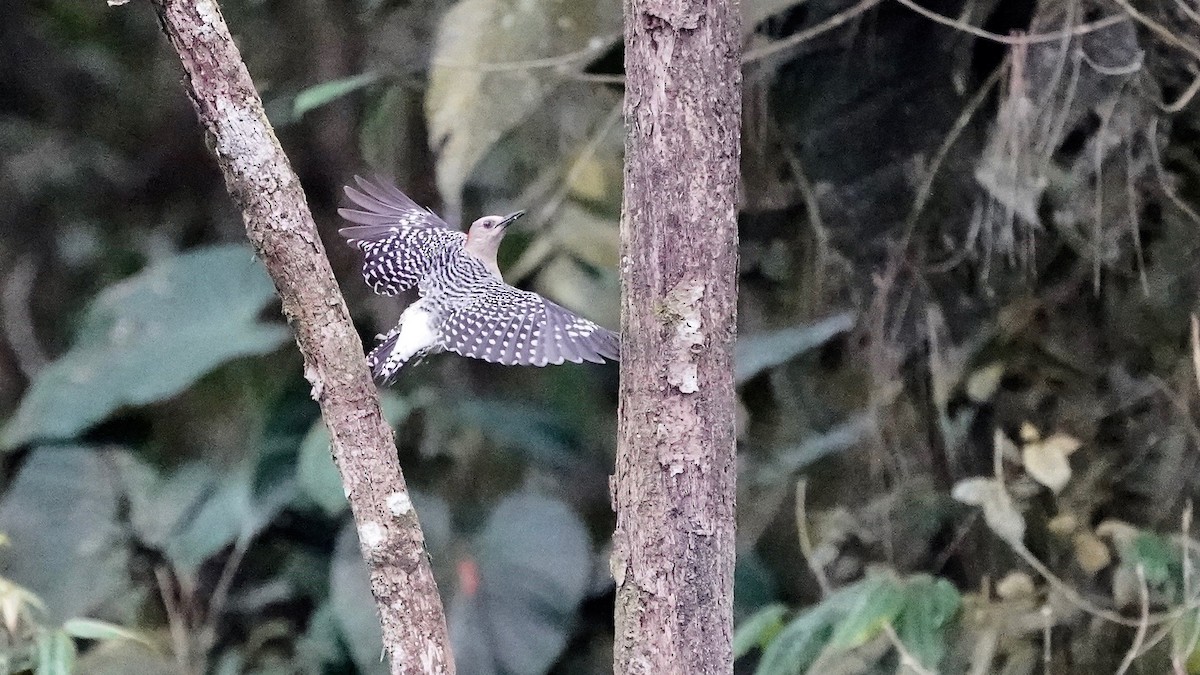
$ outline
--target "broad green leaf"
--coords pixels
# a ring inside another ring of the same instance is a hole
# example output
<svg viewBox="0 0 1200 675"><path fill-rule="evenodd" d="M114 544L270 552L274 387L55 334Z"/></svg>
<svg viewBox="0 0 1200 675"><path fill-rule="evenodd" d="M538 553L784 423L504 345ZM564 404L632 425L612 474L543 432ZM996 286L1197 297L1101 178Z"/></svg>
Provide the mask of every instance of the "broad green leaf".
<svg viewBox="0 0 1200 675"><path fill-rule="evenodd" d="M0 529L10 537L12 545L0 549L0 563L6 579L31 591L44 601L48 620L54 622L89 613L106 600L126 592L128 585L128 553L119 521L118 508L119 498L108 459L117 462L122 453L82 447L38 448L28 456L0 501Z"/></svg>
<svg viewBox="0 0 1200 675"><path fill-rule="evenodd" d="M461 0L443 15L436 40L425 103L431 146L437 150L437 180L441 195L452 213L460 209L462 188L474 169L494 144L532 112L564 79L559 67L576 71L607 49L619 34L621 22L620 6L612 3L566 2L555 0Z"/></svg>
<svg viewBox="0 0 1200 675"><path fill-rule="evenodd" d="M882 575L867 579L861 586L861 589L847 613L837 624L831 639L831 646L838 649L850 649L863 645L880 633L885 623L892 623L904 607L905 599L904 590L899 581L888 576Z"/></svg>
<svg viewBox="0 0 1200 675"><path fill-rule="evenodd" d="M782 364L805 352L821 346L837 335L852 329L856 317L852 313L843 312L809 325L764 332L739 337L735 350L735 378L737 383L743 383L765 370Z"/></svg>
<svg viewBox="0 0 1200 675"><path fill-rule="evenodd" d="M763 608L745 620L736 629L732 644L734 659L740 658L756 648L764 648L777 636L784 625L784 618L789 610L785 605L777 603Z"/></svg>
<svg viewBox="0 0 1200 675"><path fill-rule="evenodd" d="M1122 561L1134 568L1140 563L1143 567L1147 585L1151 590L1166 593L1173 603L1179 600L1176 596L1182 587L1183 574L1182 561L1182 550L1163 535L1143 530L1134 538L1129 552L1130 560Z"/></svg>
<svg viewBox="0 0 1200 675"><path fill-rule="evenodd" d="M547 467L561 469L570 467L579 455L570 432L561 426L559 418L543 407L526 402L471 398L460 401L455 409L459 422L478 428L485 436L502 448L516 451L527 458Z"/></svg>
<svg viewBox="0 0 1200 675"><path fill-rule="evenodd" d="M352 658L361 673L388 673L387 665L379 661L382 650L382 634L371 590L367 567L364 562L353 522L347 522L338 536L329 573L329 607ZM414 493L412 499L425 536L426 548L434 562L434 574L440 579L439 561L445 560L450 541L451 526L449 509L445 501L436 496ZM459 673L464 672L460 664Z"/></svg>
<svg viewBox="0 0 1200 675"><path fill-rule="evenodd" d="M330 81L313 86L302 91L295 98L292 111L294 119L298 119L308 112L376 82L379 78L378 73L368 72L357 75Z"/></svg>
<svg viewBox="0 0 1200 675"><path fill-rule="evenodd" d="M97 643L91 646L78 658L75 671L80 675L180 675L179 666L175 658L164 650L151 650L140 644L123 640Z"/></svg>
<svg viewBox="0 0 1200 675"><path fill-rule="evenodd" d="M370 586L368 571L362 557L353 522L348 521L338 536L330 569L330 605L354 663L364 675L383 675L389 672L388 665L380 660L383 653L382 633Z"/></svg>
<svg viewBox="0 0 1200 675"><path fill-rule="evenodd" d="M131 461L125 469L126 482L129 487L130 519L134 531L143 544L164 552L173 563L183 569L194 572L208 559L236 540L253 520L254 508L250 496L249 477L245 471L235 471L231 476L217 468L200 462L192 462L161 474L158 469Z"/></svg>
<svg viewBox="0 0 1200 675"><path fill-rule="evenodd" d="M253 490L253 462L247 461L244 465L225 468L195 461L165 471L130 459L121 466L125 484L128 488L129 521L142 544L163 552L176 567L193 574L207 561L235 542L251 537L268 525L284 504L289 490L277 488L257 496Z"/></svg>
<svg viewBox="0 0 1200 675"><path fill-rule="evenodd" d="M588 269L570 255L561 254L553 257L543 265L535 283L535 289L555 301L602 325L617 326L620 320L620 282L614 267L598 273Z"/></svg>
<svg viewBox="0 0 1200 675"><path fill-rule="evenodd" d="M414 91L412 87L402 84L398 84L386 88L375 100L371 101L360 128L359 143L363 157L367 165L384 175L393 176L402 183L408 182L403 179L417 168L407 151L411 139L425 133L414 128L421 105L420 92Z"/></svg>
<svg viewBox="0 0 1200 675"><path fill-rule="evenodd" d="M104 641L117 640L128 640L140 643L149 647L153 647L153 643L143 633L108 622L89 618L72 618L63 623L62 630L69 635L75 638Z"/></svg>
<svg viewBox="0 0 1200 675"><path fill-rule="evenodd" d="M319 605L309 618L307 628L296 644L298 658L299 662L314 665L313 672L326 672L324 667L341 662L345 657L345 651L342 646L338 621L330 602L327 600Z"/></svg>
<svg viewBox="0 0 1200 675"><path fill-rule="evenodd" d="M805 467L822 458L847 450L868 434L873 426L873 418L867 414L862 414L821 434L805 439L802 443L777 450L773 454L773 467L777 468L780 475L788 475Z"/></svg>
<svg viewBox="0 0 1200 675"><path fill-rule="evenodd" d="M1179 655L1186 665L1186 673L1193 674L1200 672L1200 613L1196 610L1191 610L1183 613L1178 620L1171 625L1171 654Z"/></svg>
<svg viewBox="0 0 1200 675"><path fill-rule="evenodd" d="M843 607L846 597L844 590L813 608L807 609L788 622L766 648L754 675L799 675L806 673L828 643L833 633L833 624Z"/></svg>
<svg viewBox="0 0 1200 675"><path fill-rule="evenodd" d="M533 494L520 494L504 499L492 513L475 546L476 557L460 562L460 569L472 570L471 579L461 582L451 604L448 618L459 672L466 674L517 673L535 675L546 672L561 652L572 630L578 606L584 596L592 571L593 560L589 538L579 517L561 502Z"/></svg>
<svg viewBox="0 0 1200 675"><path fill-rule="evenodd" d="M755 550L738 551L734 572L734 620L739 623L762 608L773 603L779 596L779 590L775 575Z"/></svg>
<svg viewBox="0 0 1200 675"><path fill-rule="evenodd" d="M39 635L37 641L37 662L36 675L71 675L74 667L76 655L76 648L71 636L61 630L45 632Z"/></svg>
<svg viewBox="0 0 1200 675"><path fill-rule="evenodd" d="M158 261L133 277L107 288L92 301L71 350L39 373L0 438L0 448L11 448L39 439L62 439L74 437L122 407L142 405L174 396L218 365L235 358L272 351L288 337L284 326L259 323L258 314L275 296L270 281L247 247L228 245L194 250Z"/></svg>
<svg viewBox="0 0 1200 675"><path fill-rule="evenodd" d="M349 507L340 475L332 457L328 429L321 419L313 424L301 444L296 469L301 493L329 515L336 515ZM418 407L423 399L415 401L384 391L380 400L382 411L389 424L395 427L403 423L414 408Z"/></svg>
<svg viewBox="0 0 1200 675"><path fill-rule="evenodd" d="M904 592L905 598L903 609L895 621L895 628L899 638L909 652L929 671L936 672L946 649L948 631L962 604L961 597L956 588L944 579L935 579L927 575L915 575L906 581Z"/></svg>
<svg viewBox="0 0 1200 675"><path fill-rule="evenodd" d="M619 263L619 221L614 217L604 217L569 200L555 217L550 229L550 233L558 247L572 256L598 269L616 270ZM620 189L619 184L614 190L619 195Z"/></svg>

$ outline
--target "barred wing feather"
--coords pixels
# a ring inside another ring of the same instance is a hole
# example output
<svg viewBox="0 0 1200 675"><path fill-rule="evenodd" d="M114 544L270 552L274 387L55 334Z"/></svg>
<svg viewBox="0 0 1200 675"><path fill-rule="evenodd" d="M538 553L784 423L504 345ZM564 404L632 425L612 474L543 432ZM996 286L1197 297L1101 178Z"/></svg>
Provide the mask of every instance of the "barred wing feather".
<svg viewBox="0 0 1200 675"><path fill-rule="evenodd" d="M444 348L462 355L504 365L557 365L566 361L603 363L605 358L615 360L619 359L619 339L617 334L554 303L533 292L524 291L497 281L489 283L487 288L480 293L478 301L450 313L441 331Z"/></svg>
<svg viewBox="0 0 1200 675"><path fill-rule="evenodd" d="M465 237L463 233L449 228L437 215L419 206L395 187L381 183L377 184L355 177L361 191L346 186L345 191L350 200L363 209L342 208L337 211L343 218L360 225L343 228L338 231L364 253L363 276L370 287L377 293L390 296L416 286L428 273L450 247L461 244Z"/></svg>

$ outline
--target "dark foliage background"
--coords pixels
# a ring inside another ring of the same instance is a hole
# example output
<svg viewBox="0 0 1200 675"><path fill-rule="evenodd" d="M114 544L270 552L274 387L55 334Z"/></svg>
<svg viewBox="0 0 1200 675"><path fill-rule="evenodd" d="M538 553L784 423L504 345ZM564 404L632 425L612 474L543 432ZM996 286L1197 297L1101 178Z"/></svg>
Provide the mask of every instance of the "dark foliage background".
<svg viewBox="0 0 1200 675"><path fill-rule="evenodd" d="M1200 672L1191 501L1197 490L1197 197L1200 192L1200 9L1188 0L940 1L914 8L910 0L745 0L746 93L741 230L738 629L739 673ZM52 673L382 673L376 620L325 435L267 280L250 253L149 7L69 0L0 3L0 527L0 671ZM340 188L357 173L385 175L454 222L522 207L531 212L501 251L506 277L615 328L622 147L620 5L592 0L231 0L221 5L299 174L364 338L390 328L403 304L371 296L357 274L358 256L336 236ZM384 398L446 600L461 673L597 673L610 671L612 597L606 554L613 522L607 488L615 429L615 365L516 370L441 356L416 369Z"/></svg>

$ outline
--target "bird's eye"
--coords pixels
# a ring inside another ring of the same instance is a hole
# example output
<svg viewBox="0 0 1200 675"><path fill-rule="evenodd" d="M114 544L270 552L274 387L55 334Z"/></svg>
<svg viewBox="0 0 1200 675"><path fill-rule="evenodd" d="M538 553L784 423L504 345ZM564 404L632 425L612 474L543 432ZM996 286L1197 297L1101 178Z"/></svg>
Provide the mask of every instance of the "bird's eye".
<svg viewBox="0 0 1200 675"><path fill-rule="evenodd" d="M484 228L487 229L491 229L494 227L494 223L489 221L484 223Z"/></svg>

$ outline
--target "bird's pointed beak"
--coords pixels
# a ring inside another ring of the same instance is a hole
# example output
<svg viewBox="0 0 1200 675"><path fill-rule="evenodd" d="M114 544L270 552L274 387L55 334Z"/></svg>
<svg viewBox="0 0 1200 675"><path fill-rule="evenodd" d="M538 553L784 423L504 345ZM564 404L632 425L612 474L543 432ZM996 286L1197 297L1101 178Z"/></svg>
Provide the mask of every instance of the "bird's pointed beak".
<svg viewBox="0 0 1200 675"><path fill-rule="evenodd" d="M502 228L506 228L518 219L525 215L525 211L518 211L504 217L497 225Z"/></svg>

